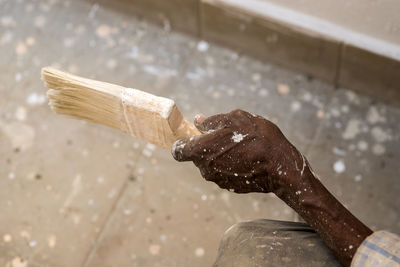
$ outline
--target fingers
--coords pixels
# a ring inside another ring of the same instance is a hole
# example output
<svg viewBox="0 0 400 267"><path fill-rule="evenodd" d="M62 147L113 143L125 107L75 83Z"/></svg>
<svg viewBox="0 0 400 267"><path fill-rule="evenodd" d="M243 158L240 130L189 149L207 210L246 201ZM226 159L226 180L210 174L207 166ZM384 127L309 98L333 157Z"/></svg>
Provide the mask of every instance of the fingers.
<svg viewBox="0 0 400 267"><path fill-rule="evenodd" d="M201 124L207 117L206 115L202 114L197 114L195 117L194 123L197 124Z"/></svg>
<svg viewBox="0 0 400 267"><path fill-rule="evenodd" d="M228 116L225 114L218 114L206 118L204 117L199 117L197 120L197 117L194 123L197 128L201 131L203 132L207 132L224 128L228 125L230 124L230 120Z"/></svg>
<svg viewBox="0 0 400 267"><path fill-rule="evenodd" d="M172 156L178 161L192 161L211 148L217 147L217 144L225 143L224 141L229 131L219 131L223 129L229 128L233 123L243 127L248 128L248 120L253 117L251 114L241 110L235 110L227 114L218 114L207 118L205 115L197 115L194 122L196 127L202 132L207 134L192 137L189 139L182 139L175 142L172 149Z"/></svg>

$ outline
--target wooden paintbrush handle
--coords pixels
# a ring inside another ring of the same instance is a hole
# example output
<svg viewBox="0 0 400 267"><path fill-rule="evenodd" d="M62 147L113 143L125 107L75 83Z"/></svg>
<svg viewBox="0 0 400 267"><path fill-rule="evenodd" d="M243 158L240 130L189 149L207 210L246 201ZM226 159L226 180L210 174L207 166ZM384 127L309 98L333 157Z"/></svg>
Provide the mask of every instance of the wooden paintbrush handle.
<svg viewBox="0 0 400 267"><path fill-rule="evenodd" d="M179 139L192 137L193 136L202 134L195 126L193 123L186 121L188 120L183 119L180 125L176 130L175 135L176 133L177 140Z"/></svg>

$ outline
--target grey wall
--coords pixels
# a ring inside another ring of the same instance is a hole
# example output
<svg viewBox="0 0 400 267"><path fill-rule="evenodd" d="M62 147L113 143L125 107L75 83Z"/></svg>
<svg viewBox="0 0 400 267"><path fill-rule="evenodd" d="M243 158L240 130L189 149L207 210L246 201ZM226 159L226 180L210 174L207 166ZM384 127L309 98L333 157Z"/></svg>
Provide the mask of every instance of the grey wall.
<svg viewBox="0 0 400 267"><path fill-rule="evenodd" d="M400 1L396 0L317 0L261 0L263 1L275 3L294 10L318 17L330 22L341 26L370 36L379 39L398 44L400 44Z"/></svg>

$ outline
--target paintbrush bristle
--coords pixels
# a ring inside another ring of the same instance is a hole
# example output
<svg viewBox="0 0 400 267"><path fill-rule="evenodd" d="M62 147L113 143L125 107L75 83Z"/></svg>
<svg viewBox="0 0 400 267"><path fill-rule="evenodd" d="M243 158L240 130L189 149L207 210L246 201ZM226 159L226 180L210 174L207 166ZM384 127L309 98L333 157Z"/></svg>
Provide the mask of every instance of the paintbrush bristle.
<svg viewBox="0 0 400 267"><path fill-rule="evenodd" d="M170 149L175 141L180 138L189 137L200 133L193 125L185 120L180 112L177 108L173 100L166 98L153 95L139 90L84 78L66 73L53 68L42 68L42 78L49 89L47 93L50 107L57 113L68 115L81 119L101 124L124 131L138 138L159 146Z"/></svg>
<svg viewBox="0 0 400 267"><path fill-rule="evenodd" d="M72 116L76 118L98 123L124 131L128 130L123 117L123 109L120 96L125 88L117 85L88 79L66 73L53 68L42 68L42 78L49 89L47 92L50 107L57 113Z"/></svg>

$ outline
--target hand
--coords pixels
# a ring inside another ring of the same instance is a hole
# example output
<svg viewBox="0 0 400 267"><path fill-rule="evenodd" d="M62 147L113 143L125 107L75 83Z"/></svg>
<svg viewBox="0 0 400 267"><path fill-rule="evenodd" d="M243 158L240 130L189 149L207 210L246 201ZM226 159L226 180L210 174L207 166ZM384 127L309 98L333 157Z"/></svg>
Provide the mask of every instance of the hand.
<svg viewBox="0 0 400 267"><path fill-rule="evenodd" d="M226 114L221 114L206 118L196 120L195 125L204 134L175 142L172 151L174 158L179 161L193 161L205 179L216 183L222 188L232 190L238 193L261 192L273 192L301 215L302 218L318 232L321 237L334 252L344 266L349 266L355 252L364 239L373 232L347 210L321 183L315 176L304 157L284 136L276 125L260 116L256 116L241 110L236 110Z"/></svg>
<svg viewBox="0 0 400 267"><path fill-rule="evenodd" d="M261 192L274 192L283 186L289 186L298 182L300 177L308 166L304 157L297 150L284 136L277 126L268 120L241 110L236 110L226 114L222 114L195 120L196 127L204 134L175 142L172 151L173 157L179 161L192 161L199 168L202 175L206 180L215 182L221 187L238 193Z"/></svg>

